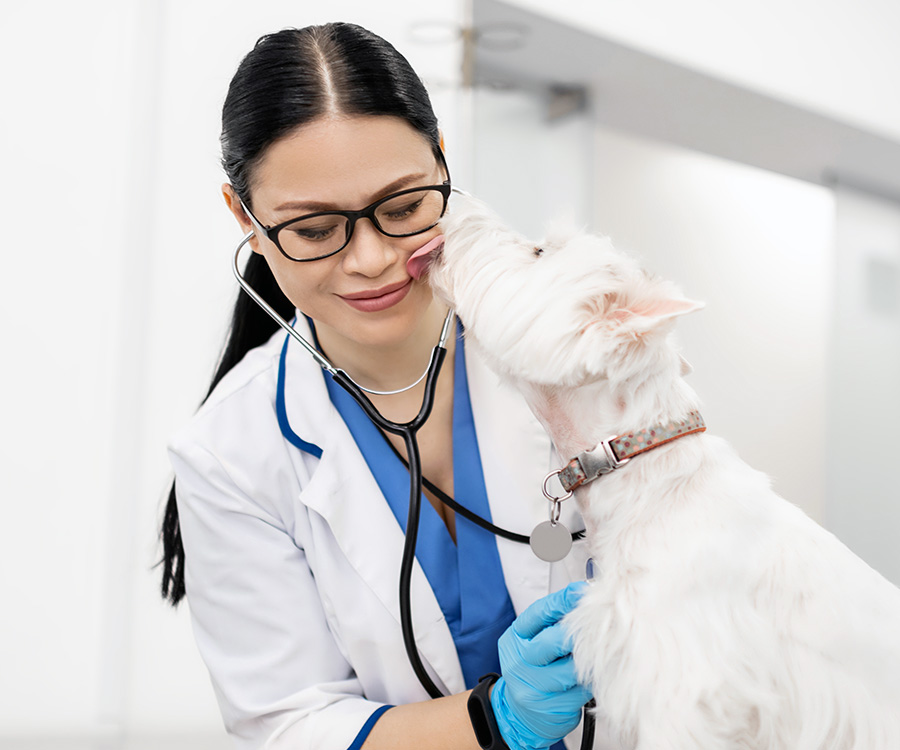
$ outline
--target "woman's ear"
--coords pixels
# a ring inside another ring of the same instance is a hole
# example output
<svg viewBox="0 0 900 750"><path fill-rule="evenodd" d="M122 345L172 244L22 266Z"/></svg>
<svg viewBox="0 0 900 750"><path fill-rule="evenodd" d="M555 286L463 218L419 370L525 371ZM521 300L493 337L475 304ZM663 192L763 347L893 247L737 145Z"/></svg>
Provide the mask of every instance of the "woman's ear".
<svg viewBox="0 0 900 750"><path fill-rule="evenodd" d="M244 234L253 231L253 225L233 187L229 183L222 184L222 194L227 206L238 222ZM259 253L258 237L254 236L254 238L250 240L249 245L253 251Z"/></svg>

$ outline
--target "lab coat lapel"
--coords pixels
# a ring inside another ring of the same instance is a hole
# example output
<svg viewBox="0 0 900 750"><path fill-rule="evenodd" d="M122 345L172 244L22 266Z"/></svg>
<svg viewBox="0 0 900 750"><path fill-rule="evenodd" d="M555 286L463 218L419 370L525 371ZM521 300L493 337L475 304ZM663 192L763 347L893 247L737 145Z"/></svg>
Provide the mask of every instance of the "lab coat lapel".
<svg viewBox="0 0 900 750"><path fill-rule="evenodd" d="M320 447L322 455L309 483L301 494L302 503L324 518L343 554L400 625L398 585L404 535L347 427L330 401L322 373L308 353L292 340L288 350L287 366L286 411L291 428L302 438ZM439 605L417 561L414 566L411 589L412 614L417 646L424 661L431 666L445 692L457 693L465 688L453 640ZM298 316L297 329L307 338L308 328L302 316ZM291 387L291 383L302 384L303 392ZM294 457L295 463L302 460L298 451Z"/></svg>
<svg viewBox="0 0 900 750"><path fill-rule="evenodd" d="M540 490L551 460L551 444L545 432L520 395L488 369L472 342L466 347L467 369L473 413L486 486L494 525L528 536L536 525L548 518L548 503ZM529 545L498 538L497 543L506 582L516 613L521 612L528 604L548 593L551 582L551 566L534 555Z"/></svg>

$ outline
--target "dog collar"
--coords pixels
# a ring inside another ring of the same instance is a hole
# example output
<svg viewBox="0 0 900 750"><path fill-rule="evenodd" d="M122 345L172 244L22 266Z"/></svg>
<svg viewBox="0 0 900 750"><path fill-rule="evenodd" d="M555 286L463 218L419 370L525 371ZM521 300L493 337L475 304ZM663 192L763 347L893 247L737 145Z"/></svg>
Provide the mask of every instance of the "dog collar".
<svg viewBox="0 0 900 750"><path fill-rule="evenodd" d="M570 493L575 489L603 475L618 469L635 456L684 436L705 431L706 427L704 420L698 411L691 411L684 419L656 425L650 428L619 436L614 436L602 441L592 449L581 453L569 461L563 469L553 473L558 474L559 480L565 490Z"/></svg>

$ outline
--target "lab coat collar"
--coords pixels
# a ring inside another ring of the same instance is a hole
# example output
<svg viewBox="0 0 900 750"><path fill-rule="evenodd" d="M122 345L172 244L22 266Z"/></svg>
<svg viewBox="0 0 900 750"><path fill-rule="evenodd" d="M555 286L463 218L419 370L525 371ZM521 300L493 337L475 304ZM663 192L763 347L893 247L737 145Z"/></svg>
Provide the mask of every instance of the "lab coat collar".
<svg viewBox="0 0 900 750"><path fill-rule="evenodd" d="M287 354L286 414L292 430L301 438L322 448L322 456L299 500L326 520L343 553L399 624L400 620L397 588L404 537L343 420L330 401L321 368L300 345L291 340ZM487 368L481 356L470 345L466 353L470 395L493 522L500 527L526 534L547 518L547 502L539 489L553 459L549 440L521 397ZM415 564L412 582L413 619L418 649L426 663L431 666L445 692L455 693L465 689L452 638L437 601L419 565ZM498 548L509 593L517 614L527 605L578 576L578 562L569 559L551 566L535 557L529 546L498 538ZM294 328L309 341L313 339L304 315L298 314ZM297 449L290 451L295 465L307 461ZM580 521L569 518L570 528L580 528Z"/></svg>
<svg viewBox="0 0 900 750"><path fill-rule="evenodd" d="M488 368L471 339L466 350L470 395L488 497L494 525L528 536L534 527L548 518L548 502L540 489L554 459L551 441L519 393ZM581 564L572 554L560 563L548 564L535 556L529 545L498 538L497 542L506 581L515 612L519 613L534 601L578 577ZM573 503L566 509L562 520L571 530L584 527Z"/></svg>
<svg viewBox="0 0 900 750"><path fill-rule="evenodd" d="M290 427L299 437L321 448L322 455L299 499L309 509L324 518L346 558L398 623L398 634L400 621L398 585L404 535L346 426L329 398L322 370L297 342L290 341L287 353L285 407ZM466 689L451 635L435 597L417 561L412 576L411 595L414 630L419 651L443 692L456 693ZM295 329L311 342L312 336L305 318L300 313L295 323ZM291 449L294 465L308 461L299 450Z"/></svg>

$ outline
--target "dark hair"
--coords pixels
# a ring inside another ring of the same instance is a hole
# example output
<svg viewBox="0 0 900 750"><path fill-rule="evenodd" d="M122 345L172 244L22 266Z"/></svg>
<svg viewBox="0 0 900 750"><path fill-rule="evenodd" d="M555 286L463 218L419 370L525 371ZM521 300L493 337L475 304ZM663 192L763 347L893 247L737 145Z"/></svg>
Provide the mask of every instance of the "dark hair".
<svg viewBox="0 0 900 750"><path fill-rule="evenodd" d="M360 26L347 23L334 23L297 29L287 29L260 38L251 52L241 62L231 82L222 112L222 165L236 194L251 209L253 173L271 144L301 126L327 116L388 115L402 118L430 142L436 156L441 156L438 123L424 85L403 56L385 40ZM266 341L278 326L246 295L239 292L224 349L206 398L225 375L250 350ZM163 547L162 596L176 606L185 594L184 571L185 554L180 531L174 481L170 490L160 531ZM284 317L289 317L295 308L278 286L262 255L253 253L244 272L249 283Z"/></svg>

